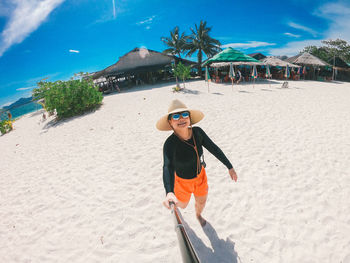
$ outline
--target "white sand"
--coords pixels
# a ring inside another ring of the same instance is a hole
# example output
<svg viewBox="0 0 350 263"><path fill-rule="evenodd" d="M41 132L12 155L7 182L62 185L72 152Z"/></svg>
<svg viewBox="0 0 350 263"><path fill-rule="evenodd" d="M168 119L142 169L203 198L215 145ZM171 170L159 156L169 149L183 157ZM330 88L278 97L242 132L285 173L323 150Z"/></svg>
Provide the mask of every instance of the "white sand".
<svg viewBox="0 0 350 263"><path fill-rule="evenodd" d="M239 178L237 183L231 182L226 168L209 153L205 152L209 185L209 197L203 216L210 222L203 230L195 218L193 199L182 213L191 228L190 233L203 262L350 262L350 83L326 83L306 81L290 82L290 89L280 89L281 82L274 82L270 89L269 84L242 85L232 91L230 85L210 84L210 94L204 81L187 83L188 93L171 93L171 85L148 86L105 97L103 106L95 112L61 122L57 125L47 125L49 120L40 123L40 114L29 114L16 122L14 131L0 138L0 262L180 262L179 247L171 215L162 205L164 194L162 178L162 145L171 132L161 132L155 129L156 120L166 111L170 100L177 97L191 107L200 109L207 115L200 125L221 148L234 165Z"/></svg>

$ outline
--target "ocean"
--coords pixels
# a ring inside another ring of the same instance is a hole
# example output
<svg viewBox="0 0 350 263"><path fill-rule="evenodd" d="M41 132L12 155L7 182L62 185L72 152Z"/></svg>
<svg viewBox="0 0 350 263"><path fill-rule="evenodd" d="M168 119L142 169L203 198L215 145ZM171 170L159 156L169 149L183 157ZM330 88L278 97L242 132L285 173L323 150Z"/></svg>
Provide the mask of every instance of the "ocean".
<svg viewBox="0 0 350 263"><path fill-rule="evenodd" d="M9 111L12 115L13 120L14 119L22 116L29 113L34 112L43 108L42 107L40 104L34 102L30 102L23 105L18 105L8 108L10 109L4 108L6 109L0 109L0 118L1 120L9 118L7 117Z"/></svg>

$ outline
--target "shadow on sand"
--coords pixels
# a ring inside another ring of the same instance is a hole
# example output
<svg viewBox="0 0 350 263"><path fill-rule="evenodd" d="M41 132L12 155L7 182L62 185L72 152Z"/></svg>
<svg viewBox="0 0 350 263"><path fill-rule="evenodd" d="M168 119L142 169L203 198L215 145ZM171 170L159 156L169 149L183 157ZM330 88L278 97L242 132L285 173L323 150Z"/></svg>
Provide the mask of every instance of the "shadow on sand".
<svg viewBox="0 0 350 263"><path fill-rule="evenodd" d="M275 90L265 89L260 89L263 91L275 92Z"/></svg>
<svg viewBox="0 0 350 263"><path fill-rule="evenodd" d="M199 238L186 222L184 222L185 227L189 237L194 247L198 254L199 260L200 258L201 263L237 263L238 254L235 250L235 243L228 238L225 240L219 238L215 230L211 224L207 221L206 225L202 228L204 232L210 241L212 247L207 247L203 241Z"/></svg>
<svg viewBox="0 0 350 263"><path fill-rule="evenodd" d="M194 90L190 90L185 88L180 91L178 92L181 93L186 94L190 94L197 95L201 93L200 91Z"/></svg>
<svg viewBox="0 0 350 263"><path fill-rule="evenodd" d="M98 111L103 104L103 103L96 107L83 113L79 115L62 119L56 119L56 118L49 121L43 126L42 131L43 129L46 133L49 128L53 128L58 127L73 120L84 118L84 117L97 111Z"/></svg>
<svg viewBox="0 0 350 263"><path fill-rule="evenodd" d="M277 84L281 83L280 81L276 80L268 80L264 79L262 80L258 80L254 82L255 81L243 81L237 84L238 83L234 83L233 87L242 86L240 87L247 86L256 86L270 84ZM232 83L230 82L223 82L225 83L220 83L221 85L228 86L232 86Z"/></svg>
<svg viewBox="0 0 350 263"><path fill-rule="evenodd" d="M40 109L40 110L34 112L30 114L30 117L34 117L40 115L41 115L46 112L45 111L44 109Z"/></svg>

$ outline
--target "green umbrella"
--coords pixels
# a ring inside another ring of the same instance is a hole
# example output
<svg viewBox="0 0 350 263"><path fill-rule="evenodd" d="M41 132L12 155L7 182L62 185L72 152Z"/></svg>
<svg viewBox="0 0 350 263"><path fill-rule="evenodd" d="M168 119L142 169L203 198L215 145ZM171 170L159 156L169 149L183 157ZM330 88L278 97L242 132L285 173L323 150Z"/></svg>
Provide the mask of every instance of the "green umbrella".
<svg viewBox="0 0 350 263"><path fill-rule="evenodd" d="M225 49L206 61L201 65L205 66L208 65L212 63L225 62L242 62L261 65L262 63L260 61L253 58L241 52L230 47L226 49Z"/></svg>

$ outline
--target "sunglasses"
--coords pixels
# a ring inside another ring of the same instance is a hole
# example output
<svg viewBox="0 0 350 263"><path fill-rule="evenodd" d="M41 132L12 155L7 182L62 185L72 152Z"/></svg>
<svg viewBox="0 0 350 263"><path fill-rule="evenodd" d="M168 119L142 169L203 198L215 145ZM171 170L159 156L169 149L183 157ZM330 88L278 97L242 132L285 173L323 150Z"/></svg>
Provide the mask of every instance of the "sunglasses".
<svg viewBox="0 0 350 263"><path fill-rule="evenodd" d="M175 113L169 116L169 121L172 117L173 120L179 120L181 115L183 119L184 117L184 119L189 117L189 112L185 111L187 112Z"/></svg>

